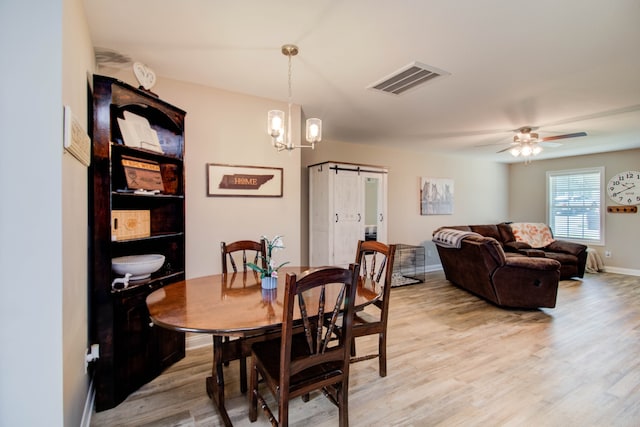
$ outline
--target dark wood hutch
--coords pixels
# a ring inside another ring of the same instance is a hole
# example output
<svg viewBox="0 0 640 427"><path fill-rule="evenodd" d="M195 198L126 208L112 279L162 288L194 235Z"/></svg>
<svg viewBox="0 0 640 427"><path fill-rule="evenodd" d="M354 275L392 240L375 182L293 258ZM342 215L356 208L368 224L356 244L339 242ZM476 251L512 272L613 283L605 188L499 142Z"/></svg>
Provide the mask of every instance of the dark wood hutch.
<svg viewBox="0 0 640 427"><path fill-rule="evenodd" d="M185 237L184 124L185 112L159 99L152 94L112 78L95 75L93 82L91 125L92 133L92 158L89 180L90 268L89 315L91 342L100 344L100 356L95 366L94 379L96 390L95 406L98 411L114 407L142 385L159 375L163 369L185 356L185 334L152 326L145 302L147 295L158 288L185 278ZM112 289L112 282L118 276L112 272L111 259L115 257L142 254L161 254L165 256L164 265L149 278L130 282L126 289ZM137 194L128 185L122 161L123 157L158 165L165 190L157 194ZM126 145L117 119L123 119L126 112L145 118L157 135L161 150L150 150ZM113 212L148 212L148 232L144 237L118 238L112 232Z"/></svg>

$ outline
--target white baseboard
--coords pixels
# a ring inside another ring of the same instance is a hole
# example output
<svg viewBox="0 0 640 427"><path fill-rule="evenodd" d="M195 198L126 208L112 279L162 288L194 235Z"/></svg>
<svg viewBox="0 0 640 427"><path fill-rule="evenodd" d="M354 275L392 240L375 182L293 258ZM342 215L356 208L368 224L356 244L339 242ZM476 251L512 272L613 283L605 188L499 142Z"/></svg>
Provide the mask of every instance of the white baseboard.
<svg viewBox="0 0 640 427"><path fill-rule="evenodd" d="M436 271L440 271L443 269L441 264L434 264L432 265L426 265L424 271L424 273L434 272Z"/></svg>
<svg viewBox="0 0 640 427"><path fill-rule="evenodd" d="M636 276L640 276L640 270L636 269L632 269L616 267L606 266L605 264L604 269L605 272L621 274L628 275Z"/></svg>
<svg viewBox="0 0 640 427"><path fill-rule="evenodd" d="M95 399L95 389L93 379L90 382L85 401L80 427L89 427L91 423L91 419L93 412L94 405Z"/></svg>

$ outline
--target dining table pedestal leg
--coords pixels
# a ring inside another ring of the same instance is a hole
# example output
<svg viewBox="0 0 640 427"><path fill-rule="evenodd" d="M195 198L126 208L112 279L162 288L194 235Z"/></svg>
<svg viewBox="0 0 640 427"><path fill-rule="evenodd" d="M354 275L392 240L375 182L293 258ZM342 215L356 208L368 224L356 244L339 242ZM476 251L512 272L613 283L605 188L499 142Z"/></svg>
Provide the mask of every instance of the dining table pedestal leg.
<svg viewBox="0 0 640 427"><path fill-rule="evenodd" d="M213 358L212 375L206 379L206 389L208 395L216 406L225 426L233 426L225 407L224 398L224 386L223 363L223 347L222 337L214 335L213 338Z"/></svg>

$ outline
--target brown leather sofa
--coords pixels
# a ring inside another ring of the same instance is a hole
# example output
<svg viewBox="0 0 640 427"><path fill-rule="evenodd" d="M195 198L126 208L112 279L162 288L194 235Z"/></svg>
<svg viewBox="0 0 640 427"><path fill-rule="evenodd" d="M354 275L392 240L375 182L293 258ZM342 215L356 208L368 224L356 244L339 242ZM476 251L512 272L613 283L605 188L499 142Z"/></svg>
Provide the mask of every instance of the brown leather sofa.
<svg viewBox="0 0 640 427"><path fill-rule="evenodd" d="M555 307L560 273L560 263L556 260L539 257L513 256L507 257L501 245L495 238L476 235L470 235L460 241L460 248L436 245L446 278L454 284L503 307L522 308Z"/></svg>
<svg viewBox="0 0 640 427"><path fill-rule="evenodd" d="M497 240L503 248L507 257L517 256L538 257L553 259L559 261L561 265L560 272L560 280L569 279L575 277L583 278L584 276L587 259L587 246L567 241L557 240L545 247L536 249L523 242L517 242L511 229L510 223L504 223L497 224L454 226L441 228L450 228L465 231L471 231L486 237L491 237Z"/></svg>

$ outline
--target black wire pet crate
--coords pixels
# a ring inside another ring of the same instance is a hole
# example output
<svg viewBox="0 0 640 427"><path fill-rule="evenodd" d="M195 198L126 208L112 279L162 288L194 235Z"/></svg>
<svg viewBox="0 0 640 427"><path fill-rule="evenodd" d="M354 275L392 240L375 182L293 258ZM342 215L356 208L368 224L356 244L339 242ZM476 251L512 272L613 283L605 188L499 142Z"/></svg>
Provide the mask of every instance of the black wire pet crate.
<svg viewBox="0 0 640 427"><path fill-rule="evenodd" d="M422 246L418 246L403 244L397 244L396 248L394 264L394 270L392 278L392 287L396 287L415 284L424 282L425 266L425 248Z"/></svg>

